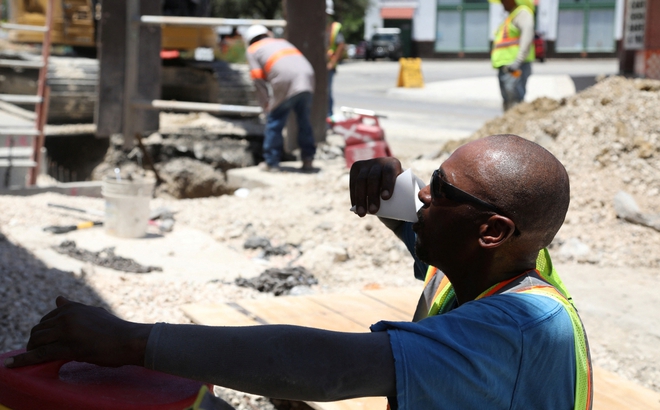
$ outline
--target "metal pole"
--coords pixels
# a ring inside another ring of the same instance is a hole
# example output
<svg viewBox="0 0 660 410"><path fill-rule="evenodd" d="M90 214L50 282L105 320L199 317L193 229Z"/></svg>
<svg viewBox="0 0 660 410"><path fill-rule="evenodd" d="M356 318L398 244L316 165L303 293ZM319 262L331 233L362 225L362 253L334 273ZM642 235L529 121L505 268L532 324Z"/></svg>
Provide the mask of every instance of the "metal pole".
<svg viewBox="0 0 660 410"><path fill-rule="evenodd" d="M127 0L126 19L126 57L123 108L123 126L124 150L133 149L134 139L133 99L137 88L138 66L139 37L140 23L140 0Z"/></svg>
<svg viewBox="0 0 660 410"><path fill-rule="evenodd" d="M140 17L140 22L145 25L187 26L196 27L207 26L211 27L220 26L247 26L259 24L268 27L282 27L286 26L286 20L252 19L241 19L219 18L195 17L165 16L144 15Z"/></svg>

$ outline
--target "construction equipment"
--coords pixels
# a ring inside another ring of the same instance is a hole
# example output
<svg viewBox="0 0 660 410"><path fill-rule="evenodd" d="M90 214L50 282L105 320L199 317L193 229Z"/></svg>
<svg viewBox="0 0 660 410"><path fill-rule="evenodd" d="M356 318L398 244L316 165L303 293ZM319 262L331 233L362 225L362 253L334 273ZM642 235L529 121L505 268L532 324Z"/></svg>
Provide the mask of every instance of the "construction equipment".
<svg viewBox="0 0 660 410"><path fill-rule="evenodd" d="M76 230L84 229L103 225L103 222L99 221L85 221L75 225L59 226L50 226L43 228L44 231L49 232L56 234L61 234L69 232Z"/></svg>
<svg viewBox="0 0 660 410"><path fill-rule="evenodd" d="M96 27L102 11L100 0L62 0L54 2L52 34L52 45L58 45L71 46L84 55L95 55L97 33ZM192 52L199 47L214 47L216 43L216 35L211 27L201 28L174 26L163 28L162 34L162 49L167 50L177 50L181 52ZM47 0L9 0L4 3L9 5L9 21L15 25L30 25L43 26L45 21L47 6ZM170 15L203 17L208 15L208 1L185 1L165 1L163 7L163 15ZM9 38L12 42L21 43L41 44L43 40L43 32L16 30L11 33Z"/></svg>
<svg viewBox="0 0 660 410"><path fill-rule="evenodd" d="M28 25L9 26L10 33L15 33L17 29L30 33L37 33L42 36L42 44L41 57L29 62L24 62L8 59L0 59L0 66L19 72L30 68L38 70L38 78L34 88L33 95L19 95L10 93L0 94L0 101L7 103L22 103L34 105L36 114L33 123L25 127L0 127L0 141L4 147L0 149L0 167L4 172L3 187L31 185L35 185L38 171L42 162L42 150L45 138L44 129L48 113L50 90L46 82L50 54L51 36L53 20L54 0L44 0L42 13L44 17L40 23ZM20 175L12 178L11 174L16 172ZM18 150L19 161L15 159Z"/></svg>
<svg viewBox="0 0 660 410"><path fill-rule="evenodd" d="M96 57L99 21L102 16L101 0L57 0L53 6L52 45L66 55L53 57L48 72L48 82L51 87L51 108L48 118L48 124L93 122L97 93L99 66ZM220 61L213 61L213 49L218 44L214 26L196 27L181 25L166 25L161 27L162 99L242 105L258 105L248 70ZM4 4L8 9L9 23L0 25L5 28L14 28L7 39L14 44L42 44L45 33L21 30L24 25L44 25L47 0L5 0ZM21 70L1 69L0 93L17 94L35 94L36 70ZM163 1L162 15L174 18L205 17L209 14L209 0ZM28 53L3 50L0 57L28 61L34 58ZM206 58L199 62L196 58Z"/></svg>

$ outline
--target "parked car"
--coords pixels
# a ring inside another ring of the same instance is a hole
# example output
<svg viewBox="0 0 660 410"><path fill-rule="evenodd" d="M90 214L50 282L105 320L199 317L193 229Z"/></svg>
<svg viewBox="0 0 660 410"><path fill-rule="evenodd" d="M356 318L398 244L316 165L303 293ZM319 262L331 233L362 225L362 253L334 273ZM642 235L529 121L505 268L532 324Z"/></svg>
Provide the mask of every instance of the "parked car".
<svg viewBox="0 0 660 410"><path fill-rule="evenodd" d="M355 53L353 57L355 59L364 59L366 55L366 51L368 42L363 40L358 43L355 47Z"/></svg>
<svg viewBox="0 0 660 410"><path fill-rule="evenodd" d="M536 59L540 61L540 62L544 62L546 58L546 43L542 36L538 33L535 33L533 44L535 48Z"/></svg>
<svg viewBox="0 0 660 410"><path fill-rule="evenodd" d="M378 58L388 58L393 61L399 60L402 56L402 48L399 29L393 28L388 29L382 28L377 30L370 40L367 44L365 54L365 59L374 61Z"/></svg>

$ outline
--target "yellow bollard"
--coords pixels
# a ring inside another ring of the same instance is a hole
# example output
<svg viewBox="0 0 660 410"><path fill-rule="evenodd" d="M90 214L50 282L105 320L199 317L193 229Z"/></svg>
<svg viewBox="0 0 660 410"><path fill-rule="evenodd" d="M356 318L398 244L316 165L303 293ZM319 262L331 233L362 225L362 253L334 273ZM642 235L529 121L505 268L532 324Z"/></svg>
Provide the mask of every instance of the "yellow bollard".
<svg viewBox="0 0 660 410"><path fill-rule="evenodd" d="M402 58L399 60L400 64L400 69L397 83L397 87L414 88L412 87L420 88L424 87L424 83L421 68L421 58Z"/></svg>

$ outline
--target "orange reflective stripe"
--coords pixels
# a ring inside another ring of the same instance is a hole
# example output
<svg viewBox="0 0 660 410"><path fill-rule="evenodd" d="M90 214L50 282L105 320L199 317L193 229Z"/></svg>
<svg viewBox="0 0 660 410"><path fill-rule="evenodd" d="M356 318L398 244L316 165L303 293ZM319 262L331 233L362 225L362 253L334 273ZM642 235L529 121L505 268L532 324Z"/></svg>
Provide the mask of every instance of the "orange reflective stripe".
<svg viewBox="0 0 660 410"><path fill-rule="evenodd" d="M252 69L250 72L251 78L254 79L265 79L264 73L262 69Z"/></svg>
<svg viewBox="0 0 660 410"><path fill-rule="evenodd" d="M438 270L438 269L432 266L429 266L428 270L427 268L427 273L425 278L424 287L426 287L430 281L436 274Z"/></svg>
<svg viewBox="0 0 660 410"><path fill-rule="evenodd" d="M283 49L276 52L269 57L264 67L264 70L267 75L274 64L282 58L287 56L296 55L303 55L298 49L294 48L286 48L288 49Z"/></svg>
<svg viewBox="0 0 660 410"><path fill-rule="evenodd" d="M501 289L513 281L522 276L526 275L529 271L508 280L499 283L493 286L485 291L475 299L475 300L490 296L494 294Z"/></svg>
<svg viewBox="0 0 660 410"><path fill-rule="evenodd" d="M274 41L280 41L279 39L269 38L265 38L252 44L248 47L247 52L252 53L253 53L263 46L267 44L271 43Z"/></svg>
<svg viewBox="0 0 660 410"><path fill-rule="evenodd" d="M439 296L442 291L449 285L450 285L449 280L445 274L440 283L432 300L434 300L435 301ZM437 272L437 267L436 270Z"/></svg>
<svg viewBox="0 0 660 410"><path fill-rule="evenodd" d="M519 44L519 39L515 39L515 40L504 41L499 43L494 46L494 49L507 48L507 47L518 46Z"/></svg>

